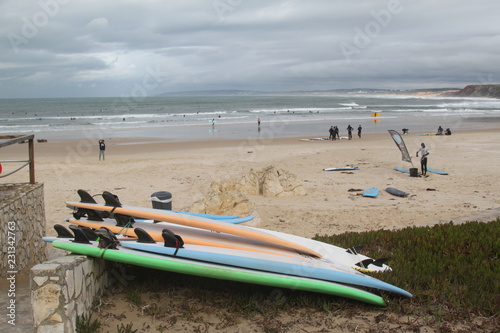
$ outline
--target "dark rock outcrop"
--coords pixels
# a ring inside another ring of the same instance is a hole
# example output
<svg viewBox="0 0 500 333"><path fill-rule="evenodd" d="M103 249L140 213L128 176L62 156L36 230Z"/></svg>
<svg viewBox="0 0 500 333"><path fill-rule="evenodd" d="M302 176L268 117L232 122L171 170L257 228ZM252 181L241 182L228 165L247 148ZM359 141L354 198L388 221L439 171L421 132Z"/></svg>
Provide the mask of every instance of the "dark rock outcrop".
<svg viewBox="0 0 500 333"><path fill-rule="evenodd" d="M469 85L462 89L456 92L452 92L445 95L455 97L481 97L500 98L500 84L487 84L483 85Z"/></svg>

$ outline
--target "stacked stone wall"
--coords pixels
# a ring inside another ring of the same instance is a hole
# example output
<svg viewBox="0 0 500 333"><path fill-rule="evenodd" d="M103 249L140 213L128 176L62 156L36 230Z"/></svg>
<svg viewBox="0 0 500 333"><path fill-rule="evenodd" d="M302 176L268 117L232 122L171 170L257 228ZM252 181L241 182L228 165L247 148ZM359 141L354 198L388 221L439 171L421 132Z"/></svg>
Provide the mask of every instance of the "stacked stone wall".
<svg viewBox="0 0 500 333"><path fill-rule="evenodd" d="M1 277L14 274L28 274L31 267L36 264L47 260L46 251L46 245L41 238L45 235L46 222L45 215L43 184L0 184L0 243L2 248L1 255Z"/></svg>
<svg viewBox="0 0 500 333"><path fill-rule="evenodd" d="M76 317L91 313L93 302L96 296L101 294L111 281L110 274L113 270L110 263L102 259L90 258L80 255L66 255L34 266L31 270L31 300L34 323L34 332L39 333L45 332L56 333L71 333L76 331Z"/></svg>

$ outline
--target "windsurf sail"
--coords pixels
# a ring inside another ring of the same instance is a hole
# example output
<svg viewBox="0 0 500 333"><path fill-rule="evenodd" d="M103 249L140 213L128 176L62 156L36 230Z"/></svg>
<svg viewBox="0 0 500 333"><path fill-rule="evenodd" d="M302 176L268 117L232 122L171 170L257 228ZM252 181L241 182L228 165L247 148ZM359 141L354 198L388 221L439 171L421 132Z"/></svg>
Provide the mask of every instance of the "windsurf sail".
<svg viewBox="0 0 500 333"><path fill-rule="evenodd" d="M400 150L402 154L402 160L405 161L412 163L411 157L408 151L403 139L399 133L397 131L393 130L388 130L388 131L396 144Z"/></svg>

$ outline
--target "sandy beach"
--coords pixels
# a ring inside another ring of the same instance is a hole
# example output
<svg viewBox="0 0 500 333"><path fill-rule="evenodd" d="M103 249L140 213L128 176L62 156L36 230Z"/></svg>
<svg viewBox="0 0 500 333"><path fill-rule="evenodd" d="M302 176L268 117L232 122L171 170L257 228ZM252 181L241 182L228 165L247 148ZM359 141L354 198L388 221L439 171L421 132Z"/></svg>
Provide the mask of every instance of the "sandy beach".
<svg viewBox="0 0 500 333"><path fill-rule="evenodd" d="M482 219L489 221L499 216L500 199L498 195L500 186L500 128L490 129L455 131L449 136L421 135L413 132L404 138L415 167L419 167L419 160L414 156L422 141L430 148L429 167L446 171L450 175L428 173L428 177L413 177L393 170L396 166L408 168L412 165L401 160L401 154L388 133L368 133L359 138L355 135L352 140L322 141L303 141L298 138L268 138L240 140L213 140L177 142L139 138L106 138L106 161L99 161L97 140L85 139L50 140L35 145L36 167L36 181L44 183L47 226L47 235L55 235L52 226L56 223L63 223L72 213L63 203L68 200L78 200L77 189L84 189L95 195L106 190L117 194L122 202L129 205L151 207L150 196L157 191L170 191L173 196L173 209L184 210L206 195L211 183L245 175L250 171L273 166L291 172L301 180L307 194L303 196L283 197L248 196L256 209L251 213L257 217L250 225L308 237L354 231L399 228L432 224L438 222L463 221L473 214L481 213ZM27 145L17 145L2 149L2 159L26 158ZM382 193L375 199L362 197L360 190L378 186ZM26 182L29 178L26 170L5 179L1 182ZM383 191L387 187L395 187L411 194L405 198L395 197ZM325 167L357 166L360 170L345 172L324 172ZM52 257L60 254L50 251Z"/></svg>

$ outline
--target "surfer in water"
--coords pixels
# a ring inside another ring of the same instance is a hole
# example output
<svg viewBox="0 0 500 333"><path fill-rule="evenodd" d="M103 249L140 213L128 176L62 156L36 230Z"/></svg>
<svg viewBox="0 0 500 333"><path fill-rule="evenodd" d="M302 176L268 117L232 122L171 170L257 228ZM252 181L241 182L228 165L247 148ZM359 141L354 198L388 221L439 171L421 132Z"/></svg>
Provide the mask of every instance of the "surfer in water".
<svg viewBox="0 0 500 333"><path fill-rule="evenodd" d="M427 157L429 154L430 153L428 148L426 147L424 143L421 143L421 147L416 153L416 157L418 157L420 152L421 156L420 158L421 166L421 172L423 176L426 176L427 170Z"/></svg>

